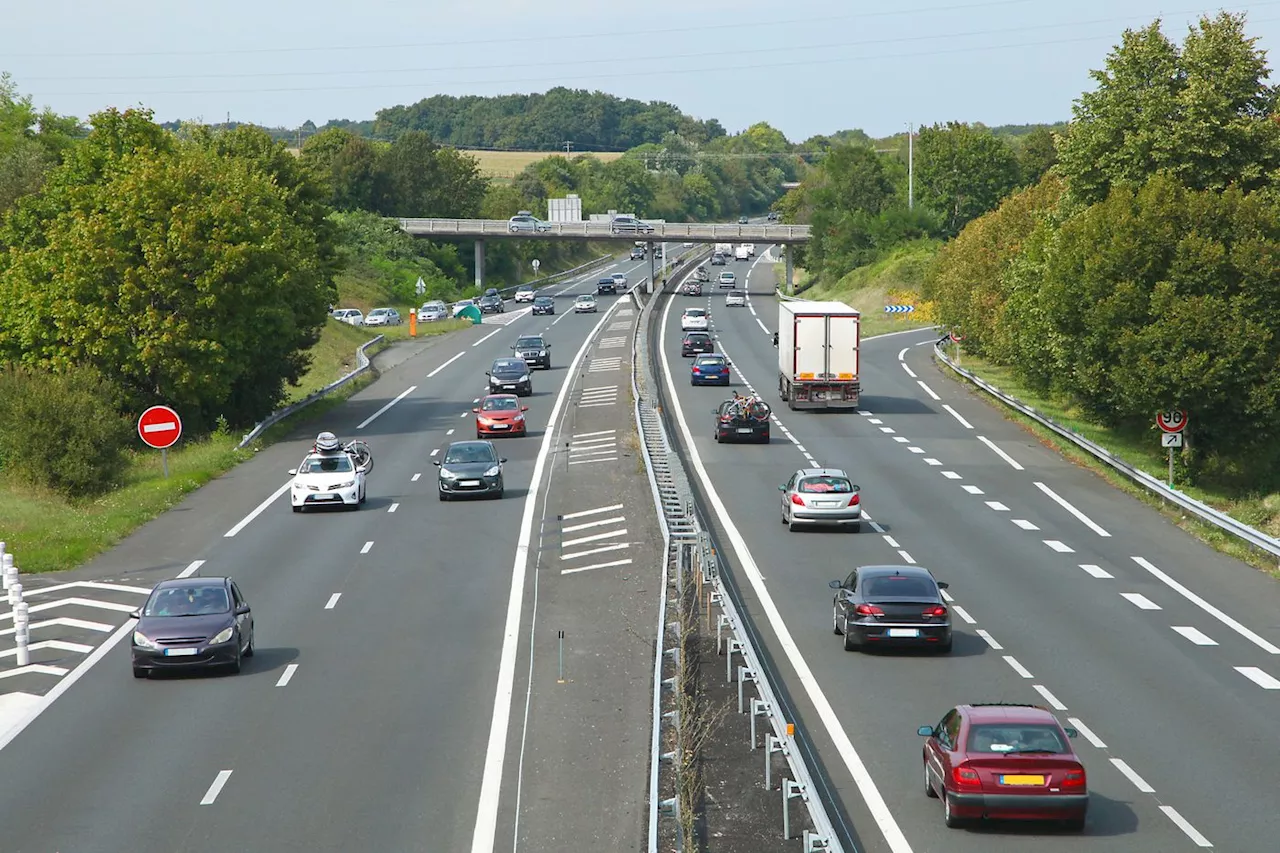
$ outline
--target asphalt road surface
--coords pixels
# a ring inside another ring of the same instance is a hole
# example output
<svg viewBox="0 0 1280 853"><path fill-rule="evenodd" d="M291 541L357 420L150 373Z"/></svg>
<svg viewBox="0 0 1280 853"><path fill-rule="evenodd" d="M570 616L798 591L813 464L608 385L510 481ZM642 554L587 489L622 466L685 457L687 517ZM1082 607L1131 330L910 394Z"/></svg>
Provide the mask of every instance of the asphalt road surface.
<svg viewBox="0 0 1280 853"><path fill-rule="evenodd" d="M663 317L662 353L676 400L677 431L709 502L723 550L843 804L841 818L867 851L1136 851L1275 849L1280 828L1271 778L1280 758L1274 727L1280 700L1280 592L1271 578L1211 550L1094 475L1067 462L937 369L928 355L934 333L921 331L866 340L862 349L860 413L791 412L777 397L777 357L770 338L778 323L773 271L761 248L760 260L751 267L749 307L725 308L722 294L672 297ZM918 725L934 725L955 703L1020 700L1049 707L1083 733L1076 743L1089 775L1091 810L1083 837L1040 825L993 824L959 831L944 828L939 802L925 797ZM844 577L853 565L922 564L950 583L956 636L951 656L845 653L833 631L830 580ZM734 362L736 390L756 389L776 410L771 445L716 445L711 411L726 389L691 387L679 347L679 315L683 306L711 307L718 346ZM861 532L789 531L781 522L778 486L800 467L845 467L861 488L868 519ZM747 264L730 265L743 278Z"/></svg>
<svg viewBox="0 0 1280 853"><path fill-rule="evenodd" d="M647 273L647 262L625 262L559 287L557 316L532 317L514 303L484 324L439 340L399 364L294 440L273 445L144 528L80 574L147 586L181 571L234 576L254 609L258 651L240 676L164 676L136 682L129 673L127 623L67 675L37 717L0 741L0 846L6 853L227 851L467 850L474 847L483 779L502 777L489 742L505 640L504 621L526 536L521 536L549 420L571 371L567 368L615 303L631 297L602 297L598 314L574 315L571 302L605 272L622 271L634 282ZM440 503L432 460L452 440L474 438L472 403L485 391L485 369L523 333L542 333L553 343L553 370L535 372L528 438L504 441L506 499ZM358 511L292 514L286 494L289 475L320 428L369 441L375 456L366 505Z"/></svg>

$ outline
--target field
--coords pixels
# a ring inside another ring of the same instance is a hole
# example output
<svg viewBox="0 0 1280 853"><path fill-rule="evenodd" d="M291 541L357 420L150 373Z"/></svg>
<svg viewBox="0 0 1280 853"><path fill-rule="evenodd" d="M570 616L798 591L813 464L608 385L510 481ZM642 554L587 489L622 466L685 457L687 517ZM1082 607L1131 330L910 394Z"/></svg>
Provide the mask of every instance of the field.
<svg viewBox="0 0 1280 853"><path fill-rule="evenodd" d="M481 173L486 177L498 179L512 179L530 164L551 156L564 156L564 151L525 152L521 151L500 151L461 149L463 153L469 154L478 160ZM591 152L591 156L606 162L616 160L622 156L622 152ZM570 157L583 156L578 152L571 152Z"/></svg>

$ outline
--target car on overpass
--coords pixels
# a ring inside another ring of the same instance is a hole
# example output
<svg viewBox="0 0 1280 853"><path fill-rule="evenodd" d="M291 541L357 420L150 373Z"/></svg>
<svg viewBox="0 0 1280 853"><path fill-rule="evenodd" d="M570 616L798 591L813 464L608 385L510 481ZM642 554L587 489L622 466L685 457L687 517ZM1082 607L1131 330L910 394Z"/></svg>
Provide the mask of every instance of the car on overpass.
<svg viewBox="0 0 1280 853"><path fill-rule="evenodd" d="M844 636L845 651L859 651L871 646L879 648L894 646L925 647L945 654L952 650L952 629L950 613L942 593L948 584L936 581L928 569L914 565L876 565L856 567L844 580L829 583L836 591L833 603L833 628L836 634ZM855 486L853 493L820 492L815 499L843 504L828 508L831 513L842 512L842 517L854 524L853 511L858 493ZM813 509L815 495L805 495L808 511Z"/></svg>
<svg viewBox="0 0 1280 853"><path fill-rule="evenodd" d="M738 219L738 224L742 225L749 224L749 218L745 215L741 215Z"/></svg>
<svg viewBox="0 0 1280 853"><path fill-rule="evenodd" d="M489 394L482 398L472 411L476 414L476 437L480 439L496 436L527 436L527 429L525 414L529 407L521 405L517 396L513 394Z"/></svg>
<svg viewBox="0 0 1280 853"><path fill-rule="evenodd" d="M243 659L254 655L255 625L250 606L234 581L227 577L198 576L194 577L162 580L151 592L145 604L129 615L137 620L132 636L131 658L134 678L146 678L152 671L197 668L224 668L234 673L241 672Z"/></svg>
<svg viewBox="0 0 1280 853"><path fill-rule="evenodd" d="M499 456L492 442L485 440L452 442L445 450L441 459L432 463L439 468L438 487L440 501L448 501L458 497L479 495L501 499L504 492L503 465L507 460Z"/></svg>
<svg viewBox="0 0 1280 853"><path fill-rule="evenodd" d="M604 277L598 280L596 288L598 294L608 293L613 294L617 294L617 282L611 277Z"/></svg>
<svg viewBox="0 0 1280 853"><path fill-rule="evenodd" d="M551 369L551 345L540 335L521 335L511 347L517 357L525 361L531 368L538 367L546 369Z"/></svg>
<svg viewBox="0 0 1280 853"><path fill-rule="evenodd" d="M555 314L555 302L552 297L544 296L539 296L534 299L531 311L533 315Z"/></svg>
<svg viewBox="0 0 1280 853"><path fill-rule="evenodd" d="M552 230L551 225L533 216L530 211L521 211L509 219L509 232L523 232L544 233Z"/></svg>
<svg viewBox="0 0 1280 853"><path fill-rule="evenodd" d="M654 227L633 216L625 215L620 215L614 217L611 221L611 233L616 234L638 233L647 234L654 233Z"/></svg>
<svg viewBox="0 0 1280 853"><path fill-rule="evenodd" d="M516 290L514 294L514 301L518 303L527 302L533 303L535 296L535 290L532 285L521 285Z"/></svg>

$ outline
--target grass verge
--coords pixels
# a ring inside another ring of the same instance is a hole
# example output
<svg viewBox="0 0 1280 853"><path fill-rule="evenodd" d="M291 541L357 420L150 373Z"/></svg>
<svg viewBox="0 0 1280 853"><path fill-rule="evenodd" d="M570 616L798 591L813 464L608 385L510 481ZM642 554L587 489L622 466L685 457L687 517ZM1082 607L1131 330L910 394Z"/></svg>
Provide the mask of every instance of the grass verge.
<svg viewBox="0 0 1280 853"><path fill-rule="evenodd" d="M486 177L511 179L515 177L529 165L551 156L564 156L565 152L557 151L530 152L526 151L492 151L468 149L460 149L461 153L467 154L477 159L481 174ZM591 152L591 156L603 162L610 162L621 157L623 152ZM571 158L582 154L570 154Z"/></svg>

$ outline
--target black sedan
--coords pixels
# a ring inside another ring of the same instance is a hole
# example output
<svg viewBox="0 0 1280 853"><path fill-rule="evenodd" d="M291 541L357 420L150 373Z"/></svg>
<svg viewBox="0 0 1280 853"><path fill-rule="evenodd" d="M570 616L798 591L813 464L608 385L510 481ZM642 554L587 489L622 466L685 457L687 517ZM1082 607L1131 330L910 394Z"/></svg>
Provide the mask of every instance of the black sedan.
<svg viewBox="0 0 1280 853"><path fill-rule="evenodd" d="M613 294L617 294L617 283L612 277L599 279L597 285L597 293L602 294L606 293Z"/></svg>
<svg viewBox="0 0 1280 853"><path fill-rule="evenodd" d="M706 332L693 331L685 333L681 345L681 354L686 357L704 353L714 353L714 343L710 334Z"/></svg>
<svg viewBox="0 0 1280 853"><path fill-rule="evenodd" d="M516 355L528 364L530 368L539 367L546 369L551 369L551 345L540 335L520 336L512 347Z"/></svg>
<svg viewBox="0 0 1280 853"><path fill-rule="evenodd" d="M501 313L505 312L505 303L499 295L487 295L480 298L479 303L479 307L482 313Z"/></svg>
<svg viewBox="0 0 1280 853"><path fill-rule="evenodd" d="M854 651L873 646L903 645L928 647L944 654L952 650L952 629L950 613L941 592L948 584L936 580L928 569L916 566L889 566L859 566L844 580L831 581L830 587L836 590L833 609L834 633L844 636L844 650Z"/></svg>
<svg viewBox="0 0 1280 853"><path fill-rule="evenodd" d="M154 588L144 606L130 614L137 622L132 638L131 658L134 678L145 678L153 671L167 669L222 667L234 673L240 672L243 659L254 655L254 621L248 604L234 581L226 577L193 577L163 581Z"/></svg>
<svg viewBox="0 0 1280 853"><path fill-rule="evenodd" d="M528 363L520 358L501 358L494 361L490 370L486 374L489 379L489 393L514 393L518 396L527 396L532 395L531 371Z"/></svg>
<svg viewBox="0 0 1280 853"><path fill-rule="evenodd" d="M503 471L502 466L507 460L499 456L492 442L484 440L454 442L447 447L441 459L432 463L440 469L438 483L440 501L447 501L459 496L480 495L501 499L504 491Z"/></svg>
<svg viewBox="0 0 1280 853"><path fill-rule="evenodd" d="M533 315L555 314L555 303L553 298L544 296L539 296L534 299L531 311Z"/></svg>

